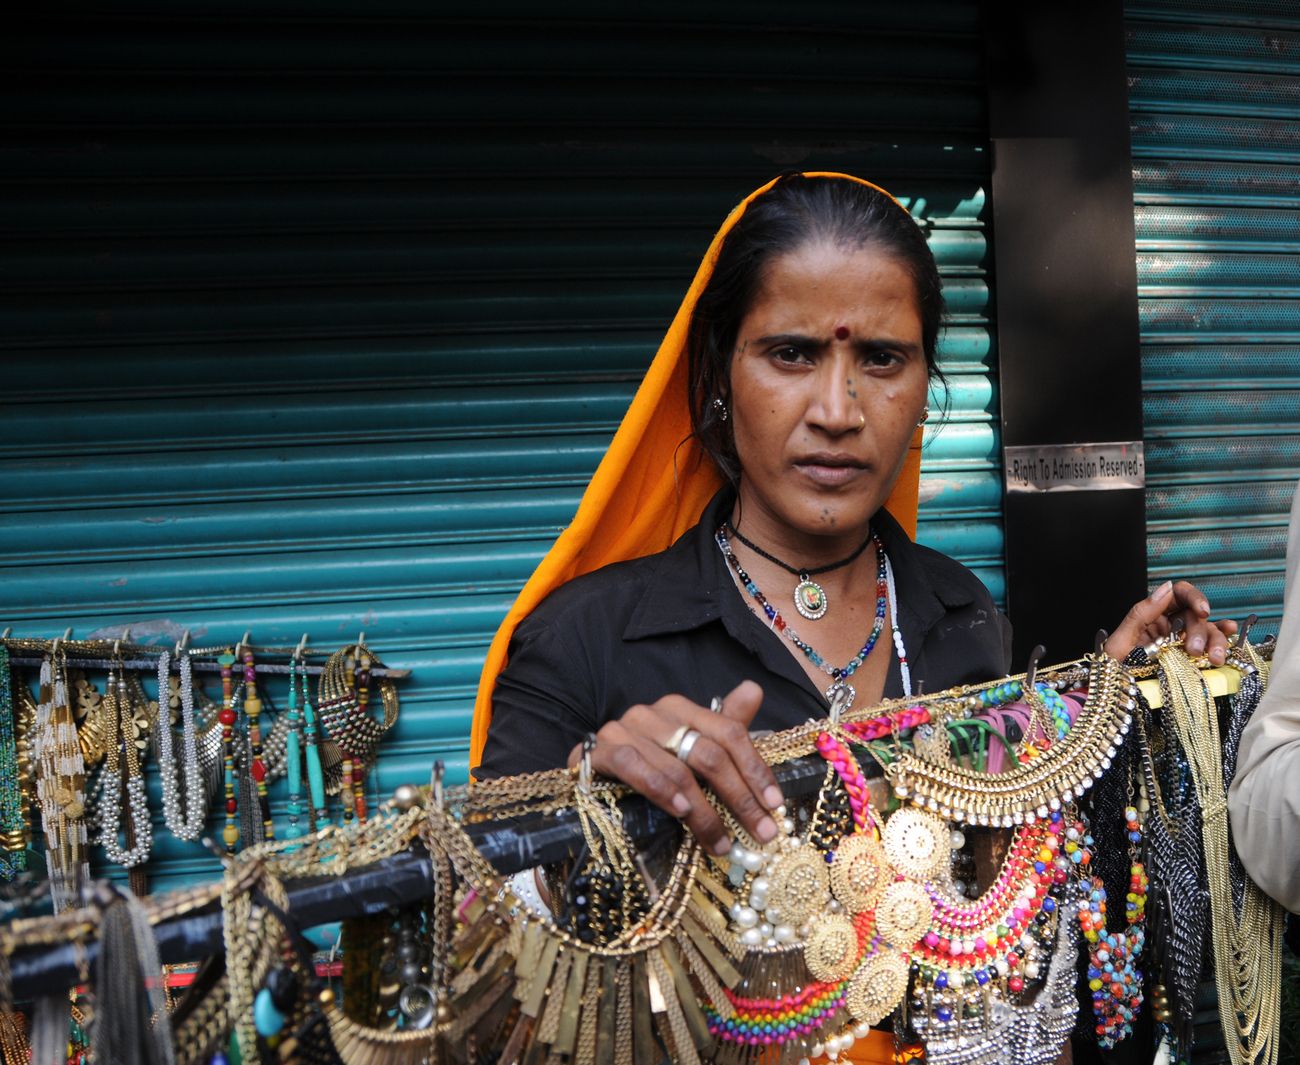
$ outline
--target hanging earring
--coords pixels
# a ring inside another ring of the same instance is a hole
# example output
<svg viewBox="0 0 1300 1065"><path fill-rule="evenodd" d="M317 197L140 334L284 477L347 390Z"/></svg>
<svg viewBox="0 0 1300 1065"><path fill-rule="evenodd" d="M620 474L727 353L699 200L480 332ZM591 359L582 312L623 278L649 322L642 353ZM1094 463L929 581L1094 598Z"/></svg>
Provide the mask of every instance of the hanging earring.
<svg viewBox="0 0 1300 1065"><path fill-rule="evenodd" d="M917 424L919 427L925 425L928 421L931 413L929 406L924 406L921 416Z"/></svg>
<svg viewBox="0 0 1300 1065"><path fill-rule="evenodd" d="M724 401L720 398L715 398L711 404L717 413L718 420L726 423L729 413L728 409Z"/></svg>

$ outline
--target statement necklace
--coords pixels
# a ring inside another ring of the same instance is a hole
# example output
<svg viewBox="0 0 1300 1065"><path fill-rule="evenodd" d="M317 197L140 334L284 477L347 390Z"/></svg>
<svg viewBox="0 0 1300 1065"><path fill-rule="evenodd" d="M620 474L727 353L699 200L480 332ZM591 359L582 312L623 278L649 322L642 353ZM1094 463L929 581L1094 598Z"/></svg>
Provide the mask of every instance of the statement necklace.
<svg viewBox="0 0 1300 1065"><path fill-rule="evenodd" d="M847 679L862 665L873 649L883 628L889 598L887 557L882 543L874 533L870 539L876 546L878 564L877 571L877 604L873 627L862 649L843 667L833 667L810 645L800 638L769 602L750 576L746 573L731 547L726 534L729 525L725 524L716 531L715 541L745 588L757 601L774 629L785 636L816 666L832 678L832 683L825 691L825 697L833 703L841 698L841 711L852 707L857 692Z"/></svg>
<svg viewBox="0 0 1300 1065"><path fill-rule="evenodd" d="M204 828L207 804L198 756L197 737L193 690L192 661L189 655L180 655L183 779L184 804L177 778L173 736L165 705L170 681L170 655L165 651L159 656L158 669L159 696L158 743L158 758L165 824L175 837L190 842L197 841Z"/></svg>
<svg viewBox="0 0 1300 1065"><path fill-rule="evenodd" d="M841 568L856 560L871 542L875 542L882 557L884 552L875 533L871 534L846 558L817 568L795 567L769 553L743 535L734 523L728 521L722 526L744 545L765 559L796 575L800 580L793 593L793 602L800 615L809 620L817 620L824 616L828 609L828 600L822 586L813 581L811 577Z"/></svg>

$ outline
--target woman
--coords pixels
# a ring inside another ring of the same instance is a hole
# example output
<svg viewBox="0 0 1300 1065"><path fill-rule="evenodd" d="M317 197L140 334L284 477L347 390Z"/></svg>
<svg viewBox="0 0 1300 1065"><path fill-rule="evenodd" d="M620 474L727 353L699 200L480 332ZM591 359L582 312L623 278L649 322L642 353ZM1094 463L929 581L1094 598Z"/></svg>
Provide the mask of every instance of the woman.
<svg viewBox="0 0 1300 1065"><path fill-rule="evenodd" d="M483 778L575 764L583 735L596 732L593 768L624 782L682 820L716 854L731 846L724 826L699 789L710 785L748 830L763 843L776 836L781 790L749 740L749 729L780 729L826 714L831 698L863 705L912 692L915 677L930 691L1004 675L1010 670L1008 628L980 581L956 561L913 543L918 452L929 386L942 379L935 360L943 306L938 271L921 231L902 207L880 188L844 174L804 174L777 179L741 203L719 232L577 516L520 597L493 645L480 689L471 762ZM1133 608L1106 645L1117 658L1168 630L1170 616L1183 615L1190 645L1221 663L1233 623L1210 624L1206 599L1191 584L1165 585Z"/></svg>

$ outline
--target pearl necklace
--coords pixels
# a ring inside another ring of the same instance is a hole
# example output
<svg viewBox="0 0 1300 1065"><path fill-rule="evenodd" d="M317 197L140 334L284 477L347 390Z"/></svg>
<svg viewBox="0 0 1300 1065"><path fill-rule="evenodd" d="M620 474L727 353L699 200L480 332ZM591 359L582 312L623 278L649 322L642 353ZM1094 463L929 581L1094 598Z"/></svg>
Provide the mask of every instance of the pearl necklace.
<svg viewBox="0 0 1300 1065"><path fill-rule="evenodd" d="M189 842L198 841L203 830L206 817L206 795L198 759L192 668L192 661L188 653L180 658L180 690L184 787L184 811L178 789L172 731L167 710L170 664L170 655L165 650L160 656L158 665L159 705L158 741L159 765L165 823L176 838Z"/></svg>
<svg viewBox="0 0 1300 1065"><path fill-rule="evenodd" d="M101 782L100 797L101 844L110 860L129 869L147 862L152 846L152 827L134 739L123 717L129 714L129 702L123 669L119 667L116 674L110 671L105 699L113 698L114 706L110 716L110 740ZM127 848L120 843L122 768L124 761L128 811L128 824L134 832L134 844Z"/></svg>

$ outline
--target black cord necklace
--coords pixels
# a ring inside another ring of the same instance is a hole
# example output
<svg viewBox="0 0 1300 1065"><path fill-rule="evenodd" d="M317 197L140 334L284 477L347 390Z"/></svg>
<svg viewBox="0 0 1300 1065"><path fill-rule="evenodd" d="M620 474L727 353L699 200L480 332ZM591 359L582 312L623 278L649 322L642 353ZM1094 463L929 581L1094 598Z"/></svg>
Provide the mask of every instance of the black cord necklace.
<svg viewBox="0 0 1300 1065"><path fill-rule="evenodd" d="M828 608L828 602L824 589L810 577L846 566L858 558L873 540L871 533L847 558L815 568L802 568L793 566L769 553L743 535L730 519L725 525L737 540L760 556L799 578L799 583L794 590L793 599L796 610L807 620L817 620L824 616Z"/></svg>

